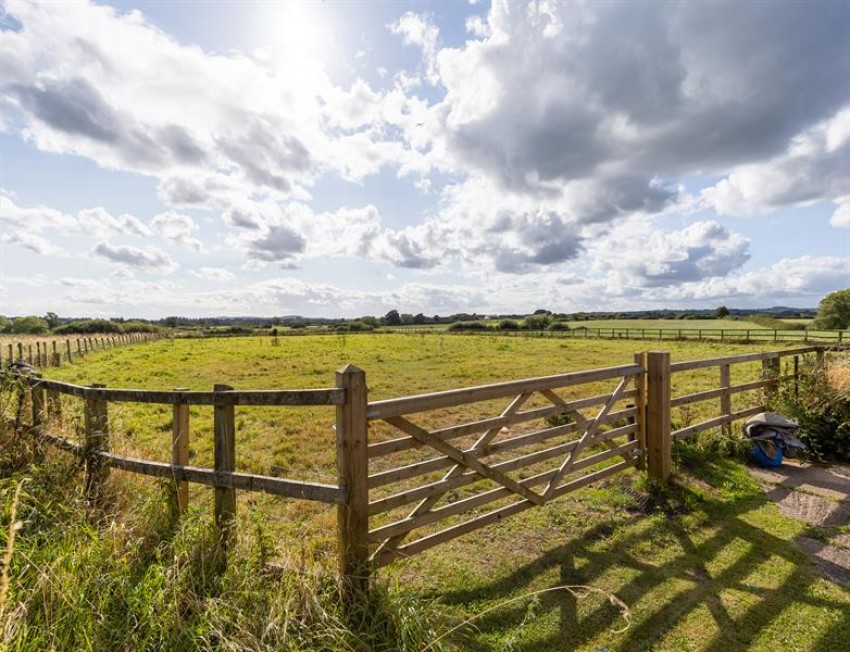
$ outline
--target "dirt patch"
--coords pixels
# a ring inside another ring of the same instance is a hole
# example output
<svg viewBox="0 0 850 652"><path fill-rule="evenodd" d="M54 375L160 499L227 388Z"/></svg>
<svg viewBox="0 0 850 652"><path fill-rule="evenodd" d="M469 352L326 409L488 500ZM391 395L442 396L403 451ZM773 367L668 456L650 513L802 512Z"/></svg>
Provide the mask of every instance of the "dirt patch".
<svg viewBox="0 0 850 652"><path fill-rule="evenodd" d="M850 535L843 531L850 523L850 467L843 465L828 466L805 464L792 461L771 469L751 467L750 472L763 488L767 497L776 503L783 515L822 529L823 538L799 537L796 544L810 557L822 576L842 585L850 586Z"/></svg>

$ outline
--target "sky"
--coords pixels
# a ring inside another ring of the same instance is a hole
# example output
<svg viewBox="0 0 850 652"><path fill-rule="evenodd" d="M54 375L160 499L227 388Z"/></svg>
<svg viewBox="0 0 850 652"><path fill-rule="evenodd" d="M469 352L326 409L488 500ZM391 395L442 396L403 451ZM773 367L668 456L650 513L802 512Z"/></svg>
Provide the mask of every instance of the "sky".
<svg viewBox="0 0 850 652"><path fill-rule="evenodd" d="M431 314L560 312L776 306L815 307L823 296L850 283L850 2L833 0L757 2L355 1L203 1L29 2L5 0L0 8L0 314L159 318L170 315L352 317L398 311Z"/></svg>

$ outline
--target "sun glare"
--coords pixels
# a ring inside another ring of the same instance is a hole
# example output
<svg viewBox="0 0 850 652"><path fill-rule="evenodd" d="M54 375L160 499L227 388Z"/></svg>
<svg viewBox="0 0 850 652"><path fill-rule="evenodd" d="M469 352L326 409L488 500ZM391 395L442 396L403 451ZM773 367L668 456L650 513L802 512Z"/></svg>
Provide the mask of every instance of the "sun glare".
<svg viewBox="0 0 850 652"><path fill-rule="evenodd" d="M256 13L257 19L256 29L259 46L279 57L290 59L327 59L330 55L334 39L332 31L332 11L324 2L313 2L306 0L282 0L275 2L268 2L261 5L262 9Z"/></svg>

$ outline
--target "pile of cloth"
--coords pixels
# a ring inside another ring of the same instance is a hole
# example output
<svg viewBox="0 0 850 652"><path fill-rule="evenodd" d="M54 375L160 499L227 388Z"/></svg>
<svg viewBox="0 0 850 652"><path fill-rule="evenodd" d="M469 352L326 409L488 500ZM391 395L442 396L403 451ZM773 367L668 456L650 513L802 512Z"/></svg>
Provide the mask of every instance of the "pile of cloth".
<svg viewBox="0 0 850 652"><path fill-rule="evenodd" d="M807 449L806 445L795 436L800 428L799 424L776 413L770 412L764 412L751 417L744 425L744 434L752 440L754 460L762 466L780 466L784 457L794 458Z"/></svg>

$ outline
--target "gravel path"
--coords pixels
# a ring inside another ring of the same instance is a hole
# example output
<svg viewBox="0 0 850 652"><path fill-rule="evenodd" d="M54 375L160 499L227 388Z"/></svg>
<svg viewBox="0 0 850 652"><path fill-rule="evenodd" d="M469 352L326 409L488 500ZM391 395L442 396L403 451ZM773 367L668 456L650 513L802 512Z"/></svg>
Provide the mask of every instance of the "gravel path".
<svg viewBox="0 0 850 652"><path fill-rule="evenodd" d="M786 516L797 519L817 528L817 538L806 536L798 537L797 543L810 557L820 572L829 579L846 586L850 586L850 466L844 465L821 466L786 460L783 465L774 469L751 467L750 472L761 485L770 499L777 503L781 512Z"/></svg>

